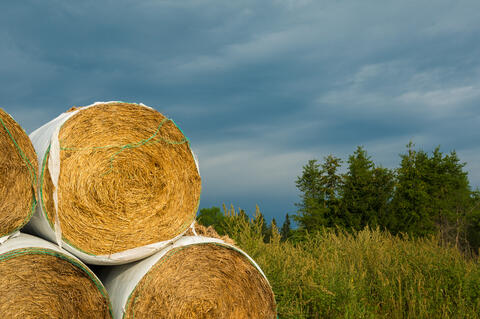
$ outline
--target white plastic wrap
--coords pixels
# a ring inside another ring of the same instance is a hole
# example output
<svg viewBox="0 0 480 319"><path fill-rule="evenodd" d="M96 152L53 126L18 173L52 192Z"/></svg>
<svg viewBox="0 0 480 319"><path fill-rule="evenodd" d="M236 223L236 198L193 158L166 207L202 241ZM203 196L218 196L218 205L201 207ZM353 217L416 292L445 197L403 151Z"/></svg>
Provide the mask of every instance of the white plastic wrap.
<svg viewBox="0 0 480 319"><path fill-rule="evenodd" d="M67 250L88 264L105 265L118 265L136 261L149 256L160 250L169 244L182 236L185 232L170 240L155 243L139 247L108 255L94 255L86 253L80 250L64 241L62 237L61 226L57 213L58 209L58 199L57 192L58 180L60 172L60 148L58 136L61 127L66 121L79 112L85 109L100 104L119 103L115 101L108 102L97 102L91 105L83 107L71 112L64 113L36 130L30 134L30 138L36 151L38 157L40 172L41 176L43 173L43 162L49 149L48 169L50 173L54 187L53 196L55 211L55 218L54 227L52 228L46 216L41 203L42 200L39 194L39 202L35 212L26 227L27 231L56 243L61 247ZM195 154L192 152L198 172L199 171L198 162ZM140 103L141 106L151 109L153 109Z"/></svg>
<svg viewBox="0 0 480 319"><path fill-rule="evenodd" d="M10 236L7 240L0 244L0 255L5 253L16 249L31 248L38 248L49 249L57 252L67 256L83 265L83 263L74 256L68 252L62 249L56 245L43 239L24 233L16 232Z"/></svg>
<svg viewBox="0 0 480 319"><path fill-rule="evenodd" d="M226 243L220 239L198 236L185 236L180 239L161 251L141 261L135 263L113 267L104 270L100 276L109 294L112 305L113 314L114 318L123 318L128 300L130 296L139 282L147 273L166 253L175 248L198 244L209 243L217 243L233 249L239 252L249 259L249 260L268 281L263 272L255 261L243 251L238 248Z"/></svg>
<svg viewBox="0 0 480 319"><path fill-rule="evenodd" d="M10 239L15 237L19 236L20 232L18 231L15 232L10 234L3 237L0 237L0 246L5 242Z"/></svg>
<svg viewBox="0 0 480 319"><path fill-rule="evenodd" d="M84 264L76 257L65 250L50 242L40 238L28 234L17 232L9 237L9 239L0 244L0 255L18 249L38 248L51 250L65 256L81 265L85 269L89 268ZM88 270L91 276L99 283L101 282L99 278L92 272Z"/></svg>

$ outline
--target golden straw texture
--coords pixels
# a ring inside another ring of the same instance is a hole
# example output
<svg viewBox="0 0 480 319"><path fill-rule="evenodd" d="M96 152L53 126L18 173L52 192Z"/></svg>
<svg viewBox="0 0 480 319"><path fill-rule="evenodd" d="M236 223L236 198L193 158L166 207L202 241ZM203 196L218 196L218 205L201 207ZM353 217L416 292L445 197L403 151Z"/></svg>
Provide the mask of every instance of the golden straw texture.
<svg viewBox="0 0 480 319"><path fill-rule="evenodd" d="M184 318L188 319L209 318L242 319L253 318L257 319L276 318L276 307L273 293L267 281L243 254L228 247L216 244L196 244L173 249L160 259L142 279L132 293L128 301L124 318L130 319L135 318Z"/></svg>
<svg viewBox="0 0 480 319"><path fill-rule="evenodd" d="M20 249L0 255L0 318L107 318L111 318L108 297L104 296L86 272L68 261L47 253L56 253L52 251L35 248L32 250L28 249ZM8 254L14 257L5 258ZM33 252L33 250L39 250L39 252Z"/></svg>
<svg viewBox="0 0 480 319"><path fill-rule="evenodd" d="M60 155L61 165L58 187L59 209L58 213L64 240L82 251L95 255L108 255L141 246L171 239L179 235L186 230L193 220L198 207L201 187L201 180L188 142L179 128L157 111L136 104L120 103L107 103L81 110L63 124L59 136L61 151ZM55 219L52 195L53 187L48 169L45 169L42 188L42 200L49 219L52 225Z"/></svg>
<svg viewBox="0 0 480 319"><path fill-rule="evenodd" d="M208 226L208 227L202 225L195 221L194 225L195 233L193 231L191 227L185 234L185 236L194 236L196 235L206 237L214 238L223 240L226 243L232 245L236 245L235 241L233 239L226 235L224 236L220 236L212 226Z"/></svg>
<svg viewBox="0 0 480 319"><path fill-rule="evenodd" d="M18 229L27 223L34 210L36 189L36 177L38 170L37 156L30 140L28 136L25 132L14 120L9 114L0 109L0 218L0 237L7 235Z"/></svg>

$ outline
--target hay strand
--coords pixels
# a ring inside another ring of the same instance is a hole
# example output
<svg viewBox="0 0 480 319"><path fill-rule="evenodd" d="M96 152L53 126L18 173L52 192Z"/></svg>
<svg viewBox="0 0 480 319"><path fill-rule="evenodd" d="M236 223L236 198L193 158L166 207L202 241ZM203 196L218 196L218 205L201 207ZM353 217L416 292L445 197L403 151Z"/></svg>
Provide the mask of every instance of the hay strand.
<svg viewBox="0 0 480 319"><path fill-rule="evenodd" d="M0 237L8 235L16 231L26 224L31 217L35 209L36 203L36 195L38 166L36 153L28 136L20 126L10 115L0 108Z"/></svg>
<svg viewBox="0 0 480 319"><path fill-rule="evenodd" d="M219 239L228 244L231 245L235 246L236 244L234 240L227 235L222 236L217 233L215 229L211 226L206 226L199 224L196 220L185 234L185 236L200 236Z"/></svg>

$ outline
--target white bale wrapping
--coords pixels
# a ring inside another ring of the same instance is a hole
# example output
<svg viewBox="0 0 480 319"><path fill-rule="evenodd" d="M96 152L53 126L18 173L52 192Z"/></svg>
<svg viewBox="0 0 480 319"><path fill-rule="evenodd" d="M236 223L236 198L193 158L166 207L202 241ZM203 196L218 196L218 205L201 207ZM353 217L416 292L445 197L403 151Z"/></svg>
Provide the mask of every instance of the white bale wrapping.
<svg viewBox="0 0 480 319"><path fill-rule="evenodd" d="M226 243L221 239L199 236L184 236L174 243L161 251L141 261L129 264L107 268L100 276L110 296L114 318L123 318L126 308L130 296L140 281L159 260L172 249L196 244L215 243L231 248L245 256L252 263L266 280L266 276L258 265L248 254L236 247Z"/></svg>

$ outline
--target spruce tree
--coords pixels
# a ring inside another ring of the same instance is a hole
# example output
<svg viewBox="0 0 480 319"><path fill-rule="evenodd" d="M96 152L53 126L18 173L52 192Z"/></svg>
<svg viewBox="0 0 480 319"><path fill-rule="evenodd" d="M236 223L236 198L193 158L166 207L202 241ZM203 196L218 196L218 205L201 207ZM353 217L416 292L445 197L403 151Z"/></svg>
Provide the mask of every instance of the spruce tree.
<svg viewBox="0 0 480 319"><path fill-rule="evenodd" d="M407 154L401 154L401 161L400 166L397 170L397 183L392 205L395 213L395 215L390 228L396 233L402 232L417 236L433 233L435 229L435 225L431 215L431 197L429 193L428 176L429 159L428 154L421 150L417 152L414 148L414 144L410 142L407 146Z"/></svg>
<svg viewBox="0 0 480 319"><path fill-rule="evenodd" d="M291 233L291 224L290 219L288 213L287 213L283 224L280 232L282 241L284 241L288 239L290 237Z"/></svg>
<svg viewBox="0 0 480 319"><path fill-rule="evenodd" d="M376 166L362 147L358 146L354 154L349 157L348 161L349 165L347 173L343 175L344 179L342 187L342 194L341 205L346 227L357 230L363 229L367 225L373 228L379 226L386 229L388 222L388 206L392 196L394 185L394 175L390 170Z"/></svg>
<svg viewBox="0 0 480 319"><path fill-rule="evenodd" d="M462 171L466 163L461 163L455 151L445 155L441 152L439 147L435 148L431 156L422 150L417 151L413 149L414 145L411 143L407 145L407 153L401 155L402 161L397 173L397 184L393 204L396 220L394 228L396 232L404 232L418 236L439 232L442 239L447 242L460 246L467 241L468 223L473 199L468 180L467 172Z"/></svg>
<svg viewBox="0 0 480 319"><path fill-rule="evenodd" d="M313 232L319 230L323 227L332 227L339 223L339 200L338 195L341 184L341 176L336 172L341 164L341 160L331 155L324 158L324 163L320 164L315 160L310 160L303 168L302 175L297 178L296 185L300 192L302 201L295 205L299 208L297 213L294 217L301 229L309 232Z"/></svg>
<svg viewBox="0 0 480 319"><path fill-rule="evenodd" d="M309 161L303 168L302 176L297 178L296 185L301 193L301 202L296 204L298 208L298 212L294 217L301 228L311 232L318 227L325 224L325 215L327 210L325 204L325 195L322 189L322 184L320 168L320 164L315 159Z"/></svg>

